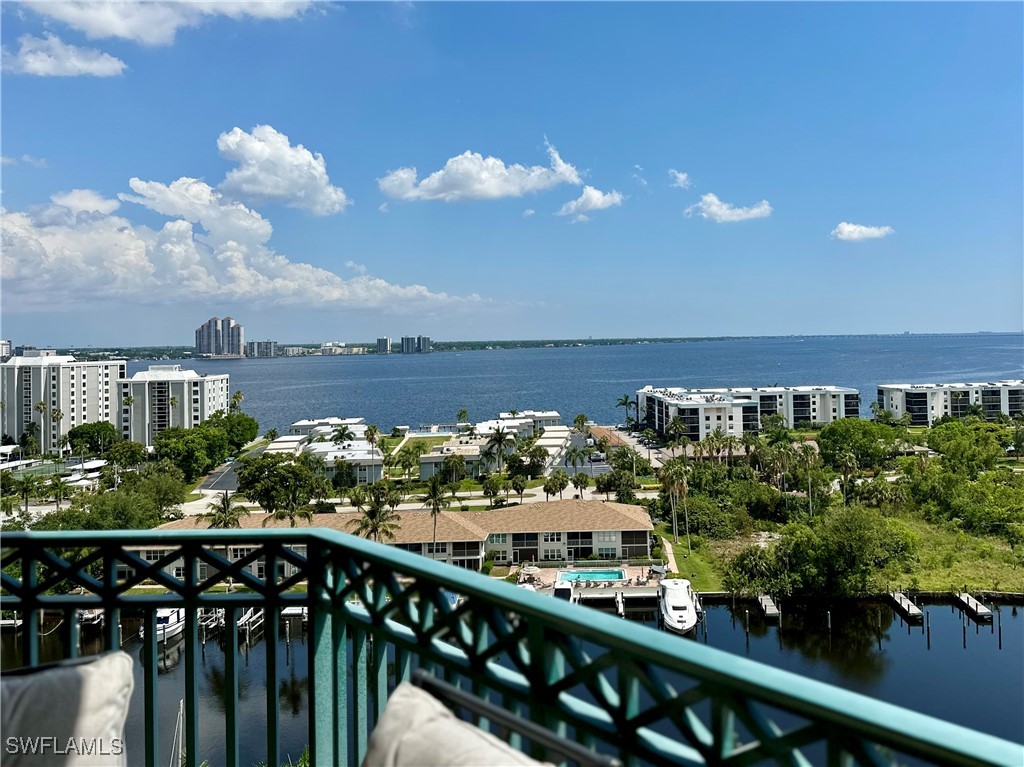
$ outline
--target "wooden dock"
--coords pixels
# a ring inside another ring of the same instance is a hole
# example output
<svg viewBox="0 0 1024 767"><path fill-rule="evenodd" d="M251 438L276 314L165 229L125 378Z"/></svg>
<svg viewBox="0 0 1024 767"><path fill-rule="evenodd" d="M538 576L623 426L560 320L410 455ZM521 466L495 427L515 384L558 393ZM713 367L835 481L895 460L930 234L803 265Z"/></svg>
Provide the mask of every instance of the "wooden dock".
<svg viewBox="0 0 1024 767"><path fill-rule="evenodd" d="M955 600L958 605L969 613L979 622L987 622L992 621L993 617L991 610L971 595L965 592L960 592L955 595Z"/></svg>
<svg viewBox="0 0 1024 767"><path fill-rule="evenodd" d="M780 616L780 611L772 598L767 595L758 595L758 601L759 605L763 612L766 619L778 619Z"/></svg>
<svg viewBox="0 0 1024 767"><path fill-rule="evenodd" d="M923 614L919 607L910 600L911 599L901 592L894 592L889 595L895 603L897 609L907 620L923 620Z"/></svg>

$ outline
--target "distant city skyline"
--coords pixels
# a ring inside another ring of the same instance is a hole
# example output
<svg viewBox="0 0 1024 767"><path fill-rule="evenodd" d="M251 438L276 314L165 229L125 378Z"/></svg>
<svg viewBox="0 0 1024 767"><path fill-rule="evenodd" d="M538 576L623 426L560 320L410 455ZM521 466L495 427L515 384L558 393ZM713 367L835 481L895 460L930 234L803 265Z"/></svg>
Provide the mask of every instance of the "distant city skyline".
<svg viewBox="0 0 1024 767"><path fill-rule="evenodd" d="M412 333L442 340L544 339L1021 331L1024 306L1024 84L1021 4L339 4L301 1L227 6L96 1L87 15L72 3L2 4L2 23L3 336L39 347L185 345L203 316L241 316L248 337L310 344L334 337L369 343Z"/></svg>

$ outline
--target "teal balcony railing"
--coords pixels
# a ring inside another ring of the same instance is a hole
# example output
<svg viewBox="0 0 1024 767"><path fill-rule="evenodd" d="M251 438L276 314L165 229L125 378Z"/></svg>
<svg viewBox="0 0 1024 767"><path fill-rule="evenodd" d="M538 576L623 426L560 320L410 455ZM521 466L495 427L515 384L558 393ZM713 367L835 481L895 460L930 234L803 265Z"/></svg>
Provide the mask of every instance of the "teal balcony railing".
<svg viewBox="0 0 1024 767"><path fill-rule="evenodd" d="M157 607L184 607L184 753L191 764L199 753L198 688L201 608L226 609L224 689L226 763L239 763L239 647L236 617L249 607L265 610L267 684L272 690L279 678L278 617L289 606L308 607L309 745L314 765L359 764L369 736L395 685L420 668L463 690L597 752L615 755L626 764L735 765L778 763L790 765L924 763L1020 766L1022 746L686 641L582 607L576 607L422 557L335 532L301 529L258 531L22 533L3 536L2 608L21 615L24 663L35 666L40 660L39 610L65 612L70 654L76 652L79 610L103 608L105 645L118 647L121 611L139 611L145 631L142 654L145 743L141 750L132 742L133 763L162 764L157 735ZM280 764L278 696L266 695L266 764ZM139 593L143 580L165 587L167 593ZM140 557L142 549L167 552L156 562ZM228 546L248 551L238 561L227 560ZM476 723L502 736L509 731L482 719ZM537 746L510 735L511 742L529 752ZM238 589L222 592L229 578ZM465 597L454 606L450 591Z"/></svg>

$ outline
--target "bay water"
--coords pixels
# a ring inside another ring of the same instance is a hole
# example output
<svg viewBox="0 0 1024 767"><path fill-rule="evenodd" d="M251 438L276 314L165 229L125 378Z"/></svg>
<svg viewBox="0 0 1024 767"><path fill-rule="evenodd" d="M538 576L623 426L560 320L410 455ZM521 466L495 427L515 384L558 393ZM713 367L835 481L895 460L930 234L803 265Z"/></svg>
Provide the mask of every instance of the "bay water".
<svg viewBox="0 0 1024 767"><path fill-rule="evenodd" d="M823 336L739 339L575 347L506 349L420 354L321 356L258 359L165 361L159 364L179 364L202 373L229 373L232 391L243 391L243 409L260 423L261 431L274 428L283 434L291 422L310 417L363 417L387 433L395 426L454 422L459 409L466 408L472 421L487 420L511 409L558 410L567 425L581 412L600 424L624 422L626 413L614 402L646 385L700 387L821 385L830 384L859 389L863 414L867 415L878 384L994 380L1024 377L1024 334L975 334L971 335ZM130 362L129 375L155 363Z"/></svg>

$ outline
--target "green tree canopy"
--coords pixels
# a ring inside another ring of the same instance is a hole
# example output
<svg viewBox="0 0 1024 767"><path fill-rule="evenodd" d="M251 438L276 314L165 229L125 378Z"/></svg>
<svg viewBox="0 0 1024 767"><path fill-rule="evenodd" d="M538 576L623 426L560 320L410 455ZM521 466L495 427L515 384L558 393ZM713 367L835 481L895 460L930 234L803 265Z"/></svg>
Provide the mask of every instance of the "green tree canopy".
<svg viewBox="0 0 1024 767"><path fill-rule="evenodd" d="M100 421L92 423L85 423L71 428L67 433L69 444L73 453L79 453L100 454L114 445L120 438L115 425L107 421Z"/></svg>

